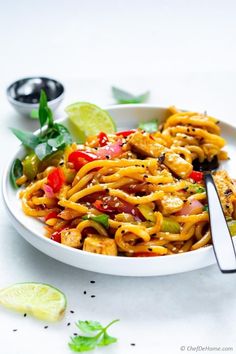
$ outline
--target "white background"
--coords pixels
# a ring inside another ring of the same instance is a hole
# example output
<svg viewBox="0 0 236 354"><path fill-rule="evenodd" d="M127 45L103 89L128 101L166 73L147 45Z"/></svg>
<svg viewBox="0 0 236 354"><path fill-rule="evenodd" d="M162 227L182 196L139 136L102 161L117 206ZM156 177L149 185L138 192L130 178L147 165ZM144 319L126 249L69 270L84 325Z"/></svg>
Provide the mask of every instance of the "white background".
<svg viewBox="0 0 236 354"><path fill-rule="evenodd" d="M66 86L66 96L64 105L75 100L86 100L103 105L111 103L110 85L115 84L138 93L147 89L151 90L150 102L160 105L175 105L201 111L206 110L221 119L235 123L236 73L236 2L227 0L169 1L90 0L84 1L26 1L0 0L0 114L1 170L18 143L8 130L9 125L33 130L37 124L18 116L7 103L5 96L5 88L12 81L23 76L38 75L52 76L61 80ZM68 338L75 330L74 321L80 319L93 319L106 323L115 318L120 318L120 322L110 331L119 337L118 344L97 350L97 353L126 354L171 354L180 353L180 346L201 346L228 346L236 348L235 320L236 314L236 288L235 275L221 275L216 266L184 274L162 277L131 279L94 274L64 265L42 254L24 241L11 226L2 205L0 215L0 288L19 281L38 281L53 284L65 292L68 299L68 310L75 310L74 314L69 313L61 323L49 326L47 330L42 327L46 324L0 309L0 352L6 354L70 353L67 347ZM96 284L90 284L90 280L95 280ZM93 293L97 298L90 298Z"/></svg>

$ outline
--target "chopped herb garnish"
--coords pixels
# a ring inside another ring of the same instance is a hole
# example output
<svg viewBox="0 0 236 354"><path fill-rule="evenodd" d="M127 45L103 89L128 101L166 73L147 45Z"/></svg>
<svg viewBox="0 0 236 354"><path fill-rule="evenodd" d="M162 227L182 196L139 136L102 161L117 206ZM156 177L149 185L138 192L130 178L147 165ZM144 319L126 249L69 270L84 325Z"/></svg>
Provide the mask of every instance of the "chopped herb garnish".
<svg viewBox="0 0 236 354"><path fill-rule="evenodd" d="M192 184L187 187L187 190L192 193L204 193L206 191L204 187L200 186L199 185L195 183L196 184Z"/></svg>
<svg viewBox="0 0 236 354"><path fill-rule="evenodd" d="M54 152L58 150L63 150L67 145L72 143L72 139L70 134L66 127L58 123L55 123L53 119L53 115L51 110L48 106L46 93L42 90L41 91L39 106L38 115L41 131L39 135L37 136L30 132L26 132L14 128L10 128L17 138L21 141L24 146L33 150L40 160L42 160L46 157L50 155ZM46 127L46 130L41 128Z"/></svg>
<svg viewBox="0 0 236 354"><path fill-rule="evenodd" d="M117 342L117 338L111 336L107 333L107 329L112 325L119 320L114 320L105 327L102 326L99 322L95 321L77 321L76 325L82 332L87 335L76 335L75 337L71 337L71 341L68 344L72 351L77 352L89 351L94 349L98 346L106 346L113 343Z"/></svg>
<svg viewBox="0 0 236 354"><path fill-rule="evenodd" d="M147 101L149 97L150 93L149 91L139 95L134 95L126 91L125 91L113 86L112 89L112 93L114 98L117 102L117 103L121 104L138 103L142 103Z"/></svg>
<svg viewBox="0 0 236 354"><path fill-rule="evenodd" d="M203 211L207 211L208 213L209 209L208 205L204 205L203 210Z"/></svg>
<svg viewBox="0 0 236 354"><path fill-rule="evenodd" d="M92 220L100 224L106 228L110 227L109 226L109 216L106 214L100 214L95 216L91 215L86 215L82 217L82 219L87 220Z"/></svg>
<svg viewBox="0 0 236 354"><path fill-rule="evenodd" d="M23 167L21 161L19 159L15 159L12 165L10 172L10 180L13 187L13 188L17 189L19 187L16 182L16 180L22 176L23 172Z"/></svg>
<svg viewBox="0 0 236 354"><path fill-rule="evenodd" d="M156 132L158 129L158 125L159 127L158 121L155 119L153 119L153 120L145 122L141 122L138 126L138 128L139 128L149 133Z"/></svg>

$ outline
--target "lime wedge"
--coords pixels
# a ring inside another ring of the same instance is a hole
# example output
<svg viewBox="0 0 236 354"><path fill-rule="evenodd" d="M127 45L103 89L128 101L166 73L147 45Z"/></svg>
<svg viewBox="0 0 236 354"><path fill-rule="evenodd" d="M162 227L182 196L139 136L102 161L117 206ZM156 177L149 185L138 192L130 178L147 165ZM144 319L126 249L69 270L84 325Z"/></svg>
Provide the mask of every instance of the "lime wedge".
<svg viewBox="0 0 236 354"><path fill-rule="evenodd" d="M74 136L81 142L85 141L86 137L96 135L101 131L107 133L113 133L116 131L116 127L115 123L111 117L108 113L97 106L93 104L85 102L77 102L66 107L65 111L68 115L68 124L69 128Z"/></svg>
<svg viewBox="0 0 236 354"><path fill-rule="evenodd" d="M52 322L60 320L63 316L66 308L66 297L62 292L55 288L51 286L46 284L36 283L19 283L4 289L0 290L0 304L7 308L17 311L17 312L26 313L38 319L46 321Z"/></svg>

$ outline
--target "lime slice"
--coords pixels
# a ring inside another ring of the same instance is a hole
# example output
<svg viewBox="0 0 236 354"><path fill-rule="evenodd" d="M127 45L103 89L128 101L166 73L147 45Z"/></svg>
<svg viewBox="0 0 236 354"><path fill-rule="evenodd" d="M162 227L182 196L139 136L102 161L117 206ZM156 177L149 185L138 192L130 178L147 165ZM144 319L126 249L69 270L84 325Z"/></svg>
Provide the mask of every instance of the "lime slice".
<svg viewBox="0 0 236 354"><path fill-rule="evenodd" d="M4 289L0 290L0 304L7 308L17 311L17 312L26 313L33 316L38 319L52 322L60 320L63 316L66 308L66 297L62 292L55 288L51 286L46 284L36 283L19 283Z"/></svg>
<svg viewBox="0 0 236 354"><path fill-rule="evenodd" d="M77 102L66 107L65 111L68 115L68 125L74 137L82 142L84 142L87 136L97 135L100 131L107 133L113 133L116 131L116 127L115 123L111 117L108 113L97 106L93 104L85 102Z"/></svg>

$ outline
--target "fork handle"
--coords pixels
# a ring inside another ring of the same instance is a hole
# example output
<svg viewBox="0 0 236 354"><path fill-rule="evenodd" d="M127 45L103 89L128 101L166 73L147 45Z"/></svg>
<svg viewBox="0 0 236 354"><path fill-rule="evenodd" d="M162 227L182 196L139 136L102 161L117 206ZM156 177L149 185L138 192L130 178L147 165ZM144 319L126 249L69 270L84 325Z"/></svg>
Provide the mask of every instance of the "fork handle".
<svg viewBox="0 0 236 354"><path fill-rule="evenodd" d="M231 235L224 215L222 207L212 174L209 172L205 172L204 174L209 210L209 215L210 225L213 247L216 259L219 267L222 273L231 273L236 272L236 257L235 250Z"/></svg>

